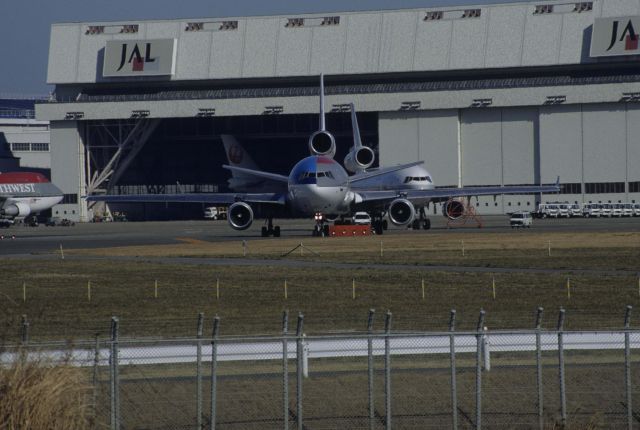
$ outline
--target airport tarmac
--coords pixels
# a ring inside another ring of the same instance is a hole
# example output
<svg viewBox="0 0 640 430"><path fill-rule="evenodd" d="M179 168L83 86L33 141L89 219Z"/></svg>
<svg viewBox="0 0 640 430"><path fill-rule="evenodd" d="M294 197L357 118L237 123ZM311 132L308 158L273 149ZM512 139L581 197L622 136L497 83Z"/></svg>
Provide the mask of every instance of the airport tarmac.
<svg viewBox="0 0 640 430"><path fill-rule="evenodd" d="M13 226L7 229L0 229L0 234L3 238L0 242L0 255L21 255L51 253L59 250L61 245L65 249L79 249L179 243L192 239L214 242L242 240L244 239L259 240L262 223L259 219L251 228L245 231L233 231L225 221L198 220L194 221L139 222L111 223L80 223L67 227L48 227L41 225L37 227ZM640 231L640 218L611 218L589 219L575 218L573 219L555 219L535 220L532 229L557 232L588 231L635 232ZM484 226L479 229L470 221L466 226L454 228L456 232L489 233L513 233L508 216L483 216ZM311 238L312 220L302 219L278 220L278 225L282 226L282 237L290 237ZM442 232L448 229L446 221L442 216L432 217L432 229L416 231L404 228L391 227L386 233L409 234L427 238L432 231Z"/></svg>

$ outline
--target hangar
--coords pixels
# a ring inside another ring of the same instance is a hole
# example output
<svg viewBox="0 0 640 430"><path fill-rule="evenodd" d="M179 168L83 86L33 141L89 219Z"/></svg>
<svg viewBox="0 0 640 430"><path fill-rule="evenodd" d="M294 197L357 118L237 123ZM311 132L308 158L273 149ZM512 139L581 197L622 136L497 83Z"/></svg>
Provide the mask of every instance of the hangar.
<svg viewBox="0 0 640 430"><path fill-rule="evenodd" d="M78 220L90 219L97 208L88 208L82 197L88 193L207 192L225 189L228 173L219 166L227 161L219 135L234 134L265 170L284 174L307 152L306 139L317 128L318 74L325 73L327 126L337 139L339 161L352 143L348 104L355 103L365 143L375 149L381 166L424 160L437 186L506 185L552 183L560 176L563 195L481 197L472 201L481 214L502 213L520 209L534 210L536 202L555 200L574 202L639 202L640 196L640 82L639 62L640 0L565 1L561 0L453 7L272 16L56 24L52 26L47 81L55 86L55 95L36 106L37 119L50 121L52 180L65 191L64 203L54 208L54 214ZM146 218L190 217L200 213L201 207L159 205L144 208L133 217Z"/></svg>

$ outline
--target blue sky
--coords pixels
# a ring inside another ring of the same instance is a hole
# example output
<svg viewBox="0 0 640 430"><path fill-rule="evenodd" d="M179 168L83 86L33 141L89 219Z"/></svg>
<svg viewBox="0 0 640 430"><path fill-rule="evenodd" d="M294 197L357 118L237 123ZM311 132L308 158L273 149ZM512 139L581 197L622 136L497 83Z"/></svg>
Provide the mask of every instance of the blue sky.
<svg viewBox="0 0 640 430"><path fill-rule="evenodd" d="M18 1L0 0L0 96L24 96L45 95L54 88L46 84L46 77L50 31L51 24L58 22L73 22L194 18L210 17L268 15L319 12L412 8L468 4L504 3L508 0L325 0L321 1L299 0L236 0L232 1L204 0L26 0Z"/></svg>

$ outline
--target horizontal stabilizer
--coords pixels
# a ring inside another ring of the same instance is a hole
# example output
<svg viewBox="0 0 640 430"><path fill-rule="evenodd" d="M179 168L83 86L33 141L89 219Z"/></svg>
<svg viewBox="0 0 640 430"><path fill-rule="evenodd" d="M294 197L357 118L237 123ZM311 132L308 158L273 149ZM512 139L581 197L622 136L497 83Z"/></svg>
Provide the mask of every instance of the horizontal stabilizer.
<svg viewBox="0 0 640 430"><path fill-rule="evenodd" d="M423 164L423 161L416 162L406 164L384 168L382 168L369 172L358 174L356 178L353 176L349 178L349 183L356 183L363 180L387 174L389 173Z"/></svg>
<svg viewBox="0 0 640 430"><path fill-rule="evenodd" d="M286 176L272 173L256 170L239 167L227 165L221 166L226 169L231 171L238 172L254 176L269 179L275 181L283 182L288 183L288 177Z"/></svg>

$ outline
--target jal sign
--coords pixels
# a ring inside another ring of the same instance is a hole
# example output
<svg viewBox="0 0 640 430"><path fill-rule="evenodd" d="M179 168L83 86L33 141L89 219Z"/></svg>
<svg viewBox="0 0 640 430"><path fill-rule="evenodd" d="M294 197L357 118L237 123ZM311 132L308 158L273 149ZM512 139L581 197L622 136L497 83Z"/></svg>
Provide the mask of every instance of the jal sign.
<svg viewBox="0 0 640 430"><path fill-rule="evenodd" d="M116 40L107 41L105 49L103 72L103 76L108 77L152 76L171 75L175 74L176 46L176 39L158 39L154 40Z"/></svg>
<svg viewBox="0 0 640 430"><path fill-rule="evenodd" d="M596 18L593 27L590 53L590 57L636 55L640 55L639 43L640 17L623 17L621 18Z"/></svg>

